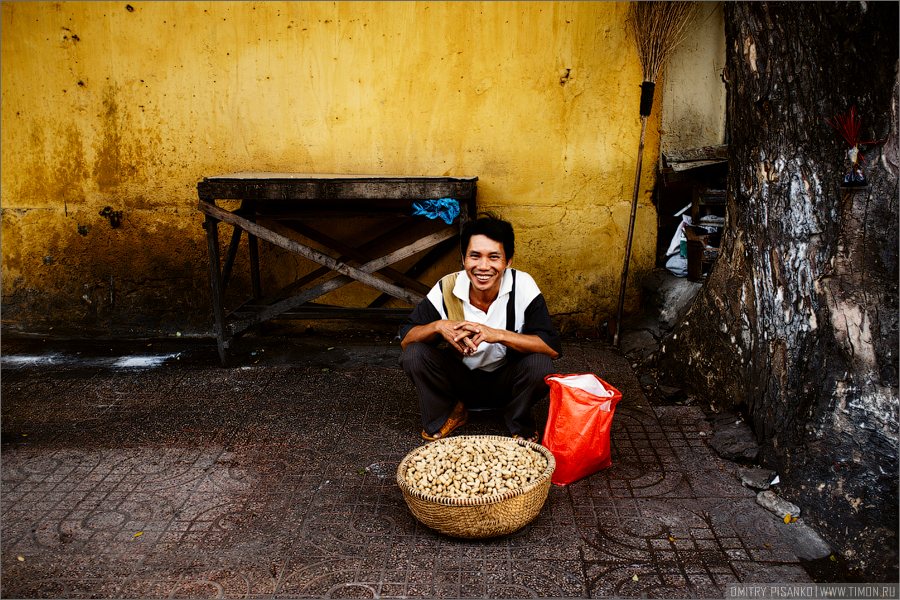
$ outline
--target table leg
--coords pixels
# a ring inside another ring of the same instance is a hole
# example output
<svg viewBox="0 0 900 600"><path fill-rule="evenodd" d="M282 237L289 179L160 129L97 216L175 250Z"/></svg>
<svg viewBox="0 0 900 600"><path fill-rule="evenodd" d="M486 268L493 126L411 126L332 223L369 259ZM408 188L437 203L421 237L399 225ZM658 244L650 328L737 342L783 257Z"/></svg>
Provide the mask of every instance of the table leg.
<svg viewBox="0 0 900 600"><path fill-rule="evenodd" d="M225 317L223 305L218 236L217 220L207 215L204 224L207 234L207 238L210 272L210 280L213 306L214 326L217 340L218 350L222 364L226 366L226 349L228 345L225 336Z"/></svg>
<svg viewBox="0 0 900 600"><path fill-rule="evenodd" d="M262 297L261 287L257 236L248 233L248 243L250 263L251 273L251 287L253 300L257 300Z"/></svg>
<svg viewBox="0 0 900 600"><path fill-rule="evenodd" d="M241 228L235 227L233 231L231 239L225 258L224 264L222 265L221 286L221 292L223 296L228 285L235 260L242 232Z"/></svg>
<svg viewBox="0 0 900 600"><path fill-rule="evenodd" d="M258 241L257 236L248 233L248 246L250 263L251 279L251 285L252 301L257 302L262 296L259 264ZM265 323L260 323L256 332L261 336L267 333Z"/></svg>

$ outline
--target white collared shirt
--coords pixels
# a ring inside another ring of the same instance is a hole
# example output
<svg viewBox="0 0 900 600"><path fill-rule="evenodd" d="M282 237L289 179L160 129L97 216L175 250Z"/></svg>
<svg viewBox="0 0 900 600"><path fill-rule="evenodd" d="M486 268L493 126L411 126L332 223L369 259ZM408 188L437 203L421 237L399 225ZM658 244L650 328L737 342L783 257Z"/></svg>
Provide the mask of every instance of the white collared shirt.
<svg viewBox="0 0 900 600"><path fill-rule="evenodd" d="M562 350L559 334L552 322L546 303L534 279L525 272L508 268L502 277L498 296L485 313L469 303L470 281L464 270L457 273L453 294L462 301L464 319L471 322L480 323L495 329L508 329L508 312L507 307L514 290L514 314L509 328L520 334L537 336L556 352L561 354ZM448 319L441 286L448 281L446 277L434 286L399 328L401 341L413 328L443 319ZM463 356L462 361L471 369L493 371L507 363L507 349L504 345L495 343L481 343L473 356Z"/></svg>
<svg viewBox="0 0 900 600"><path fill-rule="evenodd" d="M459 271L452 293L463 302L465 320L481 324L497 329L507 329L507 307L513 286L512 268L507 268L502 276L498 296L485 313L470 303L469 296L471 283L465 271ZM473 354L462 358L463 362L469 369L480 369L491 372L505 364L507 348L503 344L483 342ZM516 271L516 294L515 331L521 333L524 323L525 308L541 292L531 276L521 271ZM442 318L447 318L440 285L436 285L428 294L428 299L440 313Z"/></svg>

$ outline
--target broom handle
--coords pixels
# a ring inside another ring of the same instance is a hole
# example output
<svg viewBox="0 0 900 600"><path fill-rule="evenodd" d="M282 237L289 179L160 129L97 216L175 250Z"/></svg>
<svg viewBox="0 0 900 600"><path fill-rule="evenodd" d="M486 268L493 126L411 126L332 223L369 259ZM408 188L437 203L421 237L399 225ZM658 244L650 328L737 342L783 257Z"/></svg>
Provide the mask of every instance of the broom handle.
<svg viewBox="0 0 900 600"><path fill-rule="evenodd" d="M618 347L620 329L623 311L625 293L628 269L633 237L633 232L637 206L641 171L647 121L647 115L641 115L642 123L639 148L631 208L630 218L627 238L624 261L621 278L621 283L618 301L617 313L613 343L614 346Z"/></svg>

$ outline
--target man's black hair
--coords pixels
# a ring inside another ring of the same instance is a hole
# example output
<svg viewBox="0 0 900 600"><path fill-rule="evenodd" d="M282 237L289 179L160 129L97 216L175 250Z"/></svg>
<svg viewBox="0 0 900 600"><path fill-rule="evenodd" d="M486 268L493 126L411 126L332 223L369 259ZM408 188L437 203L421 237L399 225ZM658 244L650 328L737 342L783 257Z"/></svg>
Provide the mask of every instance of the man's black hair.
<svg viewBox="0 0 900 600"><path fill-rule="evenodd" d="M514 232L511 224L488 212L483 212L478 214L476 219L469 220L463 225L460 239L461 253L464 261L470 240L473 235L483 235L503 245L506 261L512 260L514 252Z"/></svg>

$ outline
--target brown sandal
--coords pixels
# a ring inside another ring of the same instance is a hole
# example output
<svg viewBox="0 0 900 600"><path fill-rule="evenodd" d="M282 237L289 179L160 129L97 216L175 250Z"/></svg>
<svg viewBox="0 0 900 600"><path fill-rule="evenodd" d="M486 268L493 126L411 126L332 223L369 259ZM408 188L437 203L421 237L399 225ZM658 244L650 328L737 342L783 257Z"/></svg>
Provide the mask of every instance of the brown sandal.
<svg viewBox="0 0 900 600"><path fill-rule="evenodd" d="M435 441L446 437L458 428L466 424L468 420L468 411L462 402L458 402L450 416L438 432L434 436L428 435L423 429L422 436L425 440L431 441Z"/></svg>
<svg viewBox="0 0 900 600"><path fill-rule="evenodd" d="M536 430L535 433L530 436L526 438L515 434L512 437L515 439L522 439L529 442L538 443L540 438L539 434Z"/></svg>

